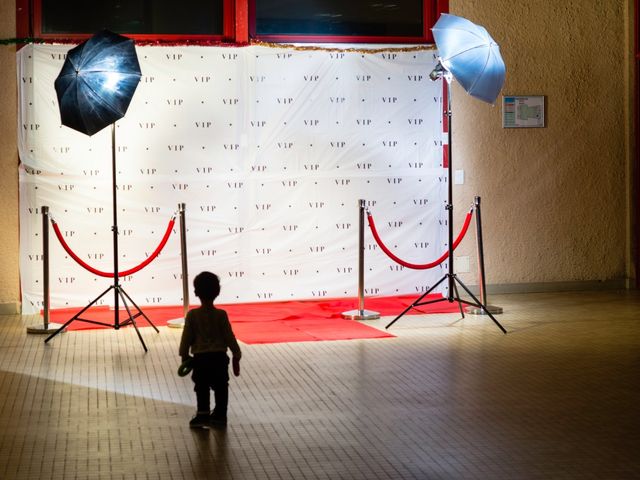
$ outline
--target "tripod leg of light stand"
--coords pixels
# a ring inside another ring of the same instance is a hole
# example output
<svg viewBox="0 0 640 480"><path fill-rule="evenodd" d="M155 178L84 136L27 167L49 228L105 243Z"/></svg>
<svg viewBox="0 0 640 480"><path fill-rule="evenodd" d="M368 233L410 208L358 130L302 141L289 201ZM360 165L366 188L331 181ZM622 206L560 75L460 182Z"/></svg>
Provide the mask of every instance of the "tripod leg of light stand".
<svg viewBox="0 0 640 480"><path fill-rule="evenodd" d="M90 303L87 305L58 329L53 333L47 337L44 341L46 343L51 339L60 333L70 324L75 320L79 319L80 315L81 315L92 306L101 298L109 292L115 286L111 285Z"/></svg>
<svg viewBox="0 0 640 480"><path fill-rule="evenodd" d="M130 322L133 326L142 345L145 352L148 352L146 345L136 324L134 316L132 314L128 304L127 305L126 297L128 297L122 289L118 287L118 292L117 292L120 296L127 312L129 318L128 322ZM141 310L137 310L143 315Z"/></svg>
<svg viewBox="0 0 640 480"><path fill-rule="evenodd" d="M403 316L411 309L418 305L423 298L425 297L441 284L448 276L445 275L435 284L431 287L423 294L416 300L404 310L385 327L386 330L390 327L398 320ZM429 303L435 303L439 301L444 301L447 299L443 298Z"/></svg>
<svg viewBox="0 0 640 480"><path fill-rule="evenodd" d="M462 318L463 319L465 318L464 309L463 311L462 303L460 300L461 297L460 296L456 285L454 281L452 284L454 289L455 294L455 298L457 301Z"/></svg>
<svg viewBox="0 0 640 480"><path fill-rule="evenodd" d="M119 287L119 290L126 299L128 299L131 303L138 311L141 316L148 322L150 326L152 326L157 333L159 333L159 332L158 328L154 325L142 310L133 300L126 292L122 287Z"/></svg>
<svg viewBox="0 0 640 480"><path fill-rule="evenodd" d="M507 332L506 330L487 309L485 305L480 302L476 297L464 284L464 283L454 276L454 280L459 283L466 292L474 301L476 306L482 308L484 311L492 320L499 328L505 335ZM465 302L462 300L465 303L472 305L470 302Z"/></svg>

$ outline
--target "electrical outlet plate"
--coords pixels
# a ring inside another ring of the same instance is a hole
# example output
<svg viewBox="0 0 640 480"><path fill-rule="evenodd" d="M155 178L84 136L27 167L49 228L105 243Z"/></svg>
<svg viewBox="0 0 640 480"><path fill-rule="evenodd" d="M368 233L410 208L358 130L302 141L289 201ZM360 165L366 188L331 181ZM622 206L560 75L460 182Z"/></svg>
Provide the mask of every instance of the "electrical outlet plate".
<svg viewBox="0 0 640 480"><path fill-rule="evenodd" d="M455 257L454 264L455 269L456 273L469 273L470 271L470 257L468 256L457 256L459 257Z"/></svg>

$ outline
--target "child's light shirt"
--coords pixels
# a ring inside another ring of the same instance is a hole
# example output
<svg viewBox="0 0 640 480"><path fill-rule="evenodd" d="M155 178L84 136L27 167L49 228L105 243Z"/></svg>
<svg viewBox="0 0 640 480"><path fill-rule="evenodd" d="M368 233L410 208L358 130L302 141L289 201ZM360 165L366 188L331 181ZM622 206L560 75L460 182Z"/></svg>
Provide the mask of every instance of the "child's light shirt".
<svg viewBox="0 0 640 480"><path fill-rule="evenodd" d="M185 322L179 349L179 355L184 358L189 355L190 350L192 355L209 352L226 352L228 347L235 358L239 359L241 356L241 351L230 324L226 311L213 307L205 307L201 306L188 312L185 318Z"/></svg>

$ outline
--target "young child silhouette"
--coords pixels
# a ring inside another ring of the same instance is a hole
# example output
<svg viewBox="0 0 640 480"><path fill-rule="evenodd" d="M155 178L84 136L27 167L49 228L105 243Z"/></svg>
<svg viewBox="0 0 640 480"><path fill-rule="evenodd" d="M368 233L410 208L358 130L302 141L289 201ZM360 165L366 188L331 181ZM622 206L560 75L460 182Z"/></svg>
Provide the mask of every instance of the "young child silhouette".
<svg viewBox="0 0 640 480"><path fill-rule="evenodd" d="M224 427L227 423L228 389L229 376L228 372L229 358L227 354L227 347L231 350L233 357L233 369L235 377L240 374L240 365L241 351L230 324L226 311L214 307L214 301L220 293L220 283L217 275L205 271L197 275L193 281L195 294L200 300L201 306L189 311L186 316L179 349L179 353L183 362L192 358L193 368L192 378L197 401L197 412L190 422L190 427L195 428L211 426L216 427ZM214 391L215 408L210 412L210 389Z"/></svg>

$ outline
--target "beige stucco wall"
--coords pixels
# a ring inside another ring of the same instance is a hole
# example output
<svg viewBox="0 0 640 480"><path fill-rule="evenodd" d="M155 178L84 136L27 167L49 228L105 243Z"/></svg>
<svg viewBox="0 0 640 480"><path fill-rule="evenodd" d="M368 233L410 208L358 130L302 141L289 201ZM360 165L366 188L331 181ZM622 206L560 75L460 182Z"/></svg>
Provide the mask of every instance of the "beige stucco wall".
<svg viewBox="0 0 640 480"><path fill-rule="evenodd" d="M0 205L2 205L0 228L0 312L11 312L19 300L18 236L18 184L17 175L18 159L16 143L16 86L15 45L6 46L2 45L0 49L0 191ZM0 0L0 38L15 38L15 1Z"/></svg>
<svg viewBox="0 0 640 480"><path fill-rule="evenodd" d="M482 198L487 278L489 285L528 285L541 283L611 281L623 279L630 275L629 190L629 134L630 8L633 0L563 0L559 2L540 0L450 0L450 11L485 26L501 46L508 71L503 93L511 95L546 95L547 126L543 129L501 129L501 105L492 107L469 97L455 84L453 92L454 168L465 171L465 184L455 188L456 228L476 194ZM18 198L17 187L15 46L0 46L0 169L0 202L3 207L0 235L0 307L19 302L18 241ZM15 37L15 0L0 0L0 37ZM472 273L460 275L468 284L475 284L475 245L472 235L467 238L456 255L470 256Z"/></svg>
<svg viewBox="0 0 640 480"><path fill-rule="evenodd" d="M629 173L628 107L629 103L629 23L631 2L626 0L579 0L515 2L511 0L451 0L449 11L485 26L500 46L507 68L506 82L502 93L506 95L546 95L546 129L502 129L500 98L495 108L471 98L456 84L453 90L453 125L454 169L464 169L465 184L454 189L456 217L459 221L476 194L482 198L482 206L487 278L488 284L527 284L545 282L613 281L629 275ZM460 277L472 284L476 283L474 243L464 243L458 254L471 256L471 273Z"/></svg>

